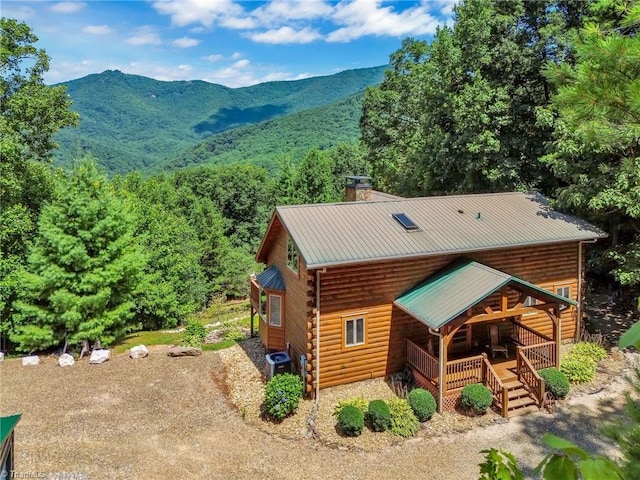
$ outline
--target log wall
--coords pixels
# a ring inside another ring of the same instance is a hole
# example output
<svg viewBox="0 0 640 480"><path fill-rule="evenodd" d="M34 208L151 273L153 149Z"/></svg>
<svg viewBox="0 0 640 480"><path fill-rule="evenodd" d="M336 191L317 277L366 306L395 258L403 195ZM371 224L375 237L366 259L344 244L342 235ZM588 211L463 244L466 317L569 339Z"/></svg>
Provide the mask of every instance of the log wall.
<svg viewBox="0 0 640 480"><path fill-rule="evenodd" d="M329 268L321 276L320 387L325 387L378 377L402 370L405 366L406 350L405 338L410 338L417 343L426 342L428 328L394 306L393 300L460 256L445 255L434 257ZM578 243L572 242L534 247L517 248L468 253L467 257L523 279L552 292L559 286L570 286L570 298L577 301ZM344 348L342 331L345 318L353 318L354 314L365 317L366 346ZM552 322L546 314L533 311L531 315L522 316L522 322L546 335L552 335ZM571 307L562 311L562 339L572 339L576 335L575 308ZM491 297L484 302L499 309L499 294ZM510 293L509 306L516 305L519 295L515 291ZM312 354L317 344L313 334L306 350ZM291 295L287 284L287 306ZM277 248L286 252L286 244ZM313 323L307 309L308 323ZM311 366L315 369L315 363L311 355ZM300 304L298 311L305 315ZM292 318L288 315L288 326ZM296 295L304 293L300 289Z"/></svg>

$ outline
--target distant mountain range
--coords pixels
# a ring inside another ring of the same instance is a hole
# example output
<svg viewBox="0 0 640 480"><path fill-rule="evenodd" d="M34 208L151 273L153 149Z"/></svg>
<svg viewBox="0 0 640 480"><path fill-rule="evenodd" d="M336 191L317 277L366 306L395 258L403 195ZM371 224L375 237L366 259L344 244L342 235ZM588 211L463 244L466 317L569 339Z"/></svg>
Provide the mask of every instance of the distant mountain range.
<svg viewBox="0 0 640 480"><path fill-rule="evenodd" d="M63 129L56 137L61 146L55 156L58 164L67 165L73 158L88 152L92 153L110 174L125 173L132 170L158 171L205 163L226 163L240 161L268 166L273 165L279 155L290 155L296 160L312 148L328 148L338 144L357 141L362 94L366 87L381 83L387 66L342 71L338 74L293 81L270 82L234 89L201 81L185 81L165 82L115 71L107 71L64 83L73 102L72 109L80 114L80 127Z"/></svg>

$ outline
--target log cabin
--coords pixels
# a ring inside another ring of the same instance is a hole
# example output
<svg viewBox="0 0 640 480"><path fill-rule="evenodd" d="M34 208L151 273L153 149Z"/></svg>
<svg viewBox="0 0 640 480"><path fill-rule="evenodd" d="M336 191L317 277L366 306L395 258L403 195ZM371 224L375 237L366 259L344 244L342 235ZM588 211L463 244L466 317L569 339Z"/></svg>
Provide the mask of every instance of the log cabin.
<svg viewBox="0 0 640 480"><path fill-rule="evenodd" d="M295 369L301 373L307 394L319 397L322 388L385 376L410 369L417 384L433 393L440 412L456 408L464 385L483 382L493 393L495 407L505 417L526 413L545 405L545 384L537 371L549 367L559 367L561 342L574 340L580 332L584 283L584 245L607 235L582 219L552 210L543 196L535 193L497 193L403 199L373 191L367 177L349 177L344 203L276 207L255 258L266 268L251 278L251 316L259 315L259 335L267 351L288 350Z"/></svg>

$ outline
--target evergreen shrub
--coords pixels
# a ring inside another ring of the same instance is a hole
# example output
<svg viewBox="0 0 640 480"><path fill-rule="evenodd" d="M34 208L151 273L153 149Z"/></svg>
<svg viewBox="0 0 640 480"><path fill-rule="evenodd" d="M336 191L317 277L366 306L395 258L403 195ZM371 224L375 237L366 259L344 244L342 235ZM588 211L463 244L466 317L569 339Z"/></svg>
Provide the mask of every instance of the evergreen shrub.
<svg viewBox="0 0 640 480"><path fill-rule="evenodd" d="M546 388L556 399L564 399L570 390L570 384L566 375L562 372L554 368L547 368L541 370L538 372L545 382Z"/></svg>
<svg viewBox="0 0 640 480"><path fill-rule="evenodd" d="M493 396L491 391L487 387L482 384L471 384L464 387L461 393L461 403L464 408L478 414L483 414L486 412L493 402Z"/></svg>
<svg viewBox="0 0 640 480"><path fill-rule="evenodd" d="M419 421L424 422L430 419L435 412L437 407L435 399L430 392L421 388L415 388L409 393L408 398L409 403Z"/></svg>
<svg viewBox="0 0 640 480"><path fill-rule="evenodd" d="M373 431L385 431L389 429L391 422L391 413L389 407L385 401L381 400L374 400L369 403L366 417Z"/></svg>
<svg viewBox="0 0 640 480"><path fill-rule="evenodd" d="M358 436L361 434L364 427L364 414L360 409L352 405L345 405L341 410L338 416L338 422L343 432L349 436Z"/></svg>

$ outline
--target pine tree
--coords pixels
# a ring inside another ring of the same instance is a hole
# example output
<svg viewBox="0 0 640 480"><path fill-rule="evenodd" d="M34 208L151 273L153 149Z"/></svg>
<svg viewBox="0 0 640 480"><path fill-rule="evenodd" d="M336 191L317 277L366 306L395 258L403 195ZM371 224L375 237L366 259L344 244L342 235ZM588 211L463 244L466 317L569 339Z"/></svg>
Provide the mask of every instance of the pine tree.
<svg viewBox="0 0 640 480"><path fill-rule="evenodd" d="M77 164L68 175L60 179L55 200L43 208L38 225L38 234L29 256L27 269L19 276L24 289L24 297L16 303L16 325L10 337L20 350L28 352L63 345L76 345L85 340L92 341L98 340L107 345L124 333L133 314L133 295L140 282L145 260L133 235L134 222L123 201L112 193L106 178L91 159L85 159Z"/></svg>

